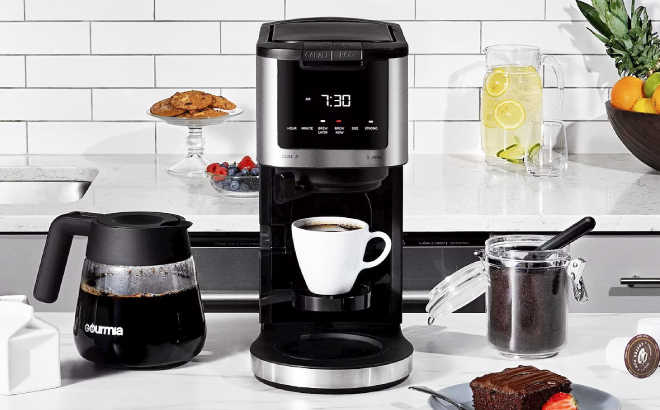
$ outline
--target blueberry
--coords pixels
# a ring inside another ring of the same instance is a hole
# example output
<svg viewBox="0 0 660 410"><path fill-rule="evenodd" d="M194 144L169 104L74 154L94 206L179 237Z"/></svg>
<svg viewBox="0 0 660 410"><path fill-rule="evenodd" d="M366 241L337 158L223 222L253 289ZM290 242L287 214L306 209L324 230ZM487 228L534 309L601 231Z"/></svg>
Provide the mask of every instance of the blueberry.
<svg viewBox="0 0 660 410"><path fill-rule="evenodd" d="M236 173L236 169L229 168L228 171L228 176L234 176Z"/></svg>
<svg viewBox="0 0 660 410"><path fill-rule="evenodd" d="M232 180L230 184L230 190L234 191L238 191L240 187L240 185L238 181L236 180Z"/></svg>
<svg viewBox="0 0 660 410"><path fill-rule="evenodd" d="M234 170L238 170L238 168L236 164L234 163L235 164L230 164L228 168L229 170L234 169Z"/></svg>
<svg viewBox="0 0 660 410"><path fill-rule="evenodd" d="M224 164L226 163L222 163L221 162L220 167L222 167L226 169L228 167Z"/></svg>
<svg viewBox="0 0 660 410"><path fill-rule="evenodd" d="M249 186L245 183L240 183L239 191L240 190L242 192L249 192L250 190Z"/></svg>
<svg viewBox="0 0 660 410"><path fill-rule="evenodd" d="M241 172L241 176L249 176L250 174L250 170L246 168L244 168Z"/></svg>

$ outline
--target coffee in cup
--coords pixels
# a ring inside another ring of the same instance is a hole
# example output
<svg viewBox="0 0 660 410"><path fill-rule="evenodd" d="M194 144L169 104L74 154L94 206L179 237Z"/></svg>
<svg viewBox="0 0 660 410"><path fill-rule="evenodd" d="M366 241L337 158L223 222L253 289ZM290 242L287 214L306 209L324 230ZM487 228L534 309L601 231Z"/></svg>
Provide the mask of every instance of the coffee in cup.
<svg viewBox="0 0 660 410"><path fill-rule="evenodd" d="M315 294L331 296L349 292L353 286L358 275L361 271L378 265L384 261L391 251L391 239L383 232L369 232L368 223L355 219L340 217L313 217L297 220L292 225L292 233L294 245L299 265L308 289ZM382 238L385 242L385 249L376 260L369 262L363 260L367 244L372 238Z"/></svg>

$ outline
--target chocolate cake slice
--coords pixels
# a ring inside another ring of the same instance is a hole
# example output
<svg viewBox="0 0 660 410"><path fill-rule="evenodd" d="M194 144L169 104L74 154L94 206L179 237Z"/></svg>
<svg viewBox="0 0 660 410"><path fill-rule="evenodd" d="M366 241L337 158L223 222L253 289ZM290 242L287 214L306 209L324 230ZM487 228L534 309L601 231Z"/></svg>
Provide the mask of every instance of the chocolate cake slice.
<svg viewBox="0 0 660 410"><path fill-rule="evenodd" d="M571 393L571 381L564 377L547 370L540 370L531 366L517 366L519 367L506 369L498 373L487 374L473 380L470 384L473 394L474 410L541 410L543 405L557 392Z"/></svg>

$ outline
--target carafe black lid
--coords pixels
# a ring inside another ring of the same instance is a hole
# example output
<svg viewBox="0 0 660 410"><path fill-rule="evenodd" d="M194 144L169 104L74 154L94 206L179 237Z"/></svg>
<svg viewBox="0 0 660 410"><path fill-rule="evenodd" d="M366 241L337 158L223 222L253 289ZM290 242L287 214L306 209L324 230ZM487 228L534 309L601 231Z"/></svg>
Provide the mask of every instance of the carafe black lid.
<svg viewBox="0 0 660 410"><path fill-rule="evenodd" d="M96 262L112 265L131 266L146 266L168 264L182 261L188 259L191 255L190 243L187 229L193 224L182 217L172 214L152 212L123 212L98 216L91 224L90 228L86 254L87 258Z"/></svg>

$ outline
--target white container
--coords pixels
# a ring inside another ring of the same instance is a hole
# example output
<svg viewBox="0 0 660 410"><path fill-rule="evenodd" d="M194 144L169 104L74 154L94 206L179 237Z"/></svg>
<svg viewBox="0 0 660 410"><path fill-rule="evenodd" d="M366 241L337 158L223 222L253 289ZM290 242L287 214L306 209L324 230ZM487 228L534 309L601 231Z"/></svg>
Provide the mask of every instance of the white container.
<svg viewBox="0 0 660 410"><path fill-rule="evenodd" d="M59 346L59 332L57 328L35 317L33 308L27 304L27 297L20 295L0 296L0 394L9 395L24 393L60 387L61 383Z"/></svg>

